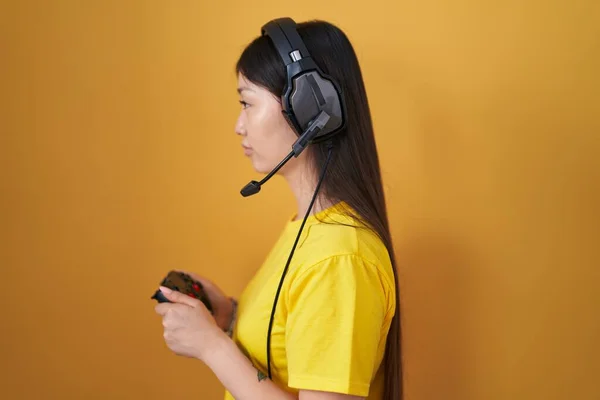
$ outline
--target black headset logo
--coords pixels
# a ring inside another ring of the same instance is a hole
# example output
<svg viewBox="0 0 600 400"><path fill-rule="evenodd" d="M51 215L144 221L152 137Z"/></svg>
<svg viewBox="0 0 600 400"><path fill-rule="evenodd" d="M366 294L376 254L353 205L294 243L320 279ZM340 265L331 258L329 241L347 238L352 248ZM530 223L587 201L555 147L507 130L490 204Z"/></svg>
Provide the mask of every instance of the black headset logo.
<svg viewBox="0 0 600 400"><path fill-rule="evenodd" d="M323 168L310 204L307 210L283 271L274 300L267 333L267 365L268 377L272 380L270 357L271 332L277 303L284 279L306 221L311 212L332 155L333 147L330 139L345 127L346 117L346 110L341 87L329 76L323 73L312 58L296 29L296 23L290 18L285 17L269 21L261 29L262 34L269 36L286 66L287 79L282 98L282 112L298 136L289 154L260 182L251 181L240 192L245 197L259 193L262 184L269 180L292 156L297 158L309 144L328 140L328 155ZM258 380L265 378L259 369Z"/></svg>

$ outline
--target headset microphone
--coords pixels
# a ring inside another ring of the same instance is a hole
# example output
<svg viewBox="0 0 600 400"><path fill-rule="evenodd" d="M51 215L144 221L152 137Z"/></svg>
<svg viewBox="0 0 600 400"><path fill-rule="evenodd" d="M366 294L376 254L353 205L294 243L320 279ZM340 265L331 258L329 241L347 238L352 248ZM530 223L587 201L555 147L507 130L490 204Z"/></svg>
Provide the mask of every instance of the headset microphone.
<svg viewBox="0 0 600 400"><path fill-rule="evenodd" d="M324 127L330 119L329 115L325 111L321 111L318 116L314 119L306 130L296 141L292 146L292 150L268 175L259 182L254 180L248 183L241 191L242 196L247 197L255 194L259 192L263 184L265 183L281 168L293 157L298 157L317 135L322 131Z"/></svg>

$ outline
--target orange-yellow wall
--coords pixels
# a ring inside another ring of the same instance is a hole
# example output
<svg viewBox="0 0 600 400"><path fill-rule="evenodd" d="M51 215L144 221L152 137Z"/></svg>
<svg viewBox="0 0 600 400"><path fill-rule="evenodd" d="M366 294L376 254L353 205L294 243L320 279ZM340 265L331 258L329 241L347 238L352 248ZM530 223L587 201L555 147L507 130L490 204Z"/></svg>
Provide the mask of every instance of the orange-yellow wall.
<svg viewBox="0 0 600 400"><path fill-rule="evenodd" d="M374 1L364 2L307 0L302 2L58 1L12 1L0 5L0 242L1 292L0 388L5 399L221 399L223 389L204 365L172 355L164 346L160 321L149 297L169 268L192 269L217 281L229 294L238 296L277 236L294 203L283 181L275 178L257 197L242 199L238 190L256 175L244 156L233 130L238 109L233 66L240 51L267 19L288 14L296 19L323 18L339 24L350 36L362 63L373 112L394 235L402 270L407 398L413 400L600 399L600 337L599 208L600 92L600 3L596 1Z"/></svg>

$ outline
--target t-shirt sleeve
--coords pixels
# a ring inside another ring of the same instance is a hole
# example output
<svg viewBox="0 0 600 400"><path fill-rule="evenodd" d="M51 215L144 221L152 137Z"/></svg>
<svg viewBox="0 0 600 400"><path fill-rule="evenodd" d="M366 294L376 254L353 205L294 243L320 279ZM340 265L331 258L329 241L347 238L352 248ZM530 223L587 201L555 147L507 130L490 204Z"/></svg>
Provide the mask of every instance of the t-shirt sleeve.
<svg viewBox="0 0 600 400"><path fill-rule="evenodd" d="M342 255L329 258L298 273L291 282L287 296L288 312L286 327L286 346L288 369L288 386L298 389L329 391L366 397L382 351L381 342L387 333L386 320L389 316L390 291L375 266L355 255Z"/></svg>

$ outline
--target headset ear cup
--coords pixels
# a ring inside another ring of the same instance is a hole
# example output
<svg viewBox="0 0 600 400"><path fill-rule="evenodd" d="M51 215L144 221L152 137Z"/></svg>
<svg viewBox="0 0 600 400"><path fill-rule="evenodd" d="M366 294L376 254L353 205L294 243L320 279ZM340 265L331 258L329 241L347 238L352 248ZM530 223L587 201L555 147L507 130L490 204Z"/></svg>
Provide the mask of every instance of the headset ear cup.
<svg viewBox="0 0 600 400"><path fill-rule="evenodd" d="M343 109L342 98L340 91L332 78L324 74L317 68L297 74L291 81L291 88L284 99L288 105L288 110L293 121L301 133L319 113L321 111L325 111L331 118L323 130L313 141L317 141L322 136L329 136L341 130L344 123L345 114Z"/></svg>

